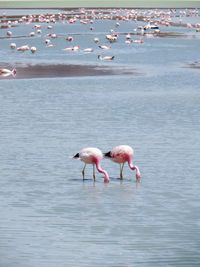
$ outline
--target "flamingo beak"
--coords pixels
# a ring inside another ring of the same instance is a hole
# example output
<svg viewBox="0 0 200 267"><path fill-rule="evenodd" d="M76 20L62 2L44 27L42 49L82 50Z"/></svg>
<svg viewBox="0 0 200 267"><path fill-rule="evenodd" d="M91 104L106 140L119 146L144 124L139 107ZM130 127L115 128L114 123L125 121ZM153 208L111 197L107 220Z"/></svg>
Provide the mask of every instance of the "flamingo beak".
<svg viewBox="0 0 200 267"><path fill-rule="evenodd" d="M79 153L78 153L74 156L72 157L74 158L79 158Z"/></svg>

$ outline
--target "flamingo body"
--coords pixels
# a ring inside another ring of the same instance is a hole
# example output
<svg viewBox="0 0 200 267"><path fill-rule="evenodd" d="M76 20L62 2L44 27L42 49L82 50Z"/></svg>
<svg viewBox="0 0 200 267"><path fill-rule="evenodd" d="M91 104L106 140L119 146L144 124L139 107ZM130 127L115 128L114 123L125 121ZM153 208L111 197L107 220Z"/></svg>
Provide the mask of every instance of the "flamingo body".
<svg viewBox="0 0 200 267"><path fill-rule="evenodd" d="M105 157L109 158L114 162L120 164L120 177L122 180L123 176L123 168L125 163L127 162L131 170L136 170L136 178L138 181L141 177L141 175L139 169L136 165L133 165L133 161L134 153L133 149L130 146L126 145L121 145L114 147L112 150L104 154Z"/></svg>
<svg viewBox="0 0 200 267"><path fill-rule="evenodd" d="M93 166L93 177L95 181L95 176L94 167L95 165L98 171L99 172L104 174L104 182L109 182L109 178L108 174L105 170L104 171L100 165L100 163L103 158L103 153L97 148L89 147L83 149L73 157L79 159L85 163L85 165L82 171L83 177L84 180L84 174L85 168L87 164L92 164Z"/></svg>
<svg viewBox="0 0 200 267"><path fill-rule="evenodd" d="M11 75L15 76L16 74L16 69L11 70L3 68L1 68L0 71L0 76L6 77Z"/></svg>
<svg viewBox="0 0 200 267"><path fill-rule="evenodd" d="M101 55L98 55L98 59L103 60L108 60L109 61L114 59L114 56L106 56L102 57Z"/></svg>

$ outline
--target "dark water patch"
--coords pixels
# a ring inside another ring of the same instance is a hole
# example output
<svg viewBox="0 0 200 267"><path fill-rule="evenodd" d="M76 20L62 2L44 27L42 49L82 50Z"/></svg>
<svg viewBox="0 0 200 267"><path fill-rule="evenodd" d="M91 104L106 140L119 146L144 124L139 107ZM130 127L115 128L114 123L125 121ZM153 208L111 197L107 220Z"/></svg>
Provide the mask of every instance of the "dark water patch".
<svg viewBox="0 0 200 267"><path fill-rule="evenodd" d="M44 78L67 77L72 77L95 76L118 75L143 75L132 68L125 68L122 66L109 66L103 65L105 66L99 65L76 65L70 64L66 65L62 64L40 64L42 65L22 64L18 63L14 64L17 72L16 76L10 75L4 76L0 76L0 79L19 79L40 78ZM4 68L13 69L13 64L11 67L7 64L0 63L0 68Z"/></svg>

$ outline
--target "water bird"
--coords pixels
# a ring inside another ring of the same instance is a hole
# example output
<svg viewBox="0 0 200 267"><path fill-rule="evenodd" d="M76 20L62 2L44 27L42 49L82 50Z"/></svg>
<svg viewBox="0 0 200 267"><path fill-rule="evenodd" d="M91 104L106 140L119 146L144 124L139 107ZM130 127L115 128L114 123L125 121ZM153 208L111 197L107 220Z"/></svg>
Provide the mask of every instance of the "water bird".
<svg viewBox="0 0 200 267"><path fill-rule="evenodd" d="M112 46L101 45L99 45L99 48L107 50L112 48L110 47Z"/></svg>
<svg viewBox="0 0 200 267"><path fill-rule="evenodd" d="M12 70L11 70L4 68L0 68L0 75L5 77L6 76L10 76L11 75L15 76L16 74L16 69L15 68Z"/></svg>
<svg viewBox="0 0 200 267"><path fill-rule="evenodd" d="M30 32L29 35L30 37L34 37L35 36L35 32Z"/></svg>
<svg viewBox="0 0 200 267"><path fill-rule="evenodd" d="M72 46L74 47L69 47L62 49L65 51L78 51L80 48L80 46Z"/></svg>
<svg viewBox="0 0 200 267"><path fill-rule="evenodd" d="M107 183L109 182L109 176L107 172L101 167L100 163L103 158L103 153L97 148L89 147L81 150L81 151L72 157L75 159L79 159L85 163L85 164L82 171L83 181L85 178L85 169L87 164L92 164L93 166L93 176L94 182L96 178L95 173L95 165L98 172L104 174L104 182Z"/></svg>
<svg viewBox="0 0 200 267"><path fill-rule="evenodd" d="M22 52L26 51L30 49L28 45L24 45L22 46L17 48L17 51L22 51Z"/></svg>
<svg viewBox="0 0 200 267"><path fill-rule="evenodd" d="M113 162L120 164L120 179L123 179L123 172L124 164L127 162L131 170L136 170L136 180L139 181L141 177L140 171L138 167L139 166L133 165L133 160L134 152L132 148L130 146L126 145L121 145L114 147L112 150L106 153L104 153L104 155L106 158L110 158Z"/></svg>
<svg viewBox="0 0 200 267"><path fill-rule="evenodd" d="M7 31L6 35L9 37L11 37L12 36L12 32L11 31Z"/></svg>
<svg viewBox="0 0 200 267"><path fill-rule="evenodd" d="M99 42L99 38L94 38L94 42L97 43Z"/></svg>
<svg viewBox="0 0 200 267"><path fill-rule="evenodd" d="M93 52L93 48L85 48L83 51L87 53L89 53Z"/></svg>
<svg viewBox="0 0 200 267"><path fill-rule="evenodd" d="M107 36L106 34L106 39L108 39L110 43L116 42L117 40L117 35L115 34L108 34Z"/></svg>
<svg viewBox="0 0 200 267"><path fill-rule="evenodd" d="M70 42L73 41L73 37L71 36L69 36L65 39Z"/></svg>
<svg viewBox="0 0 200 267"><path fill-rule="evenodd" d="M103 60L109 60L107 61L112 60L114 59L114 56L106 56L102 57L101 55L98 55L98 59Z"/></svg>
<svg viewBox="0 0 200 267"><path fill-rule="evenodd" d="M15 43L11 43L10 46L11 49L15 49L16 48L16 44Z"/></svg>
<svg viewBox="0 0 200 267"><path fill-rule="evenodd" d="M31 52L34 53L37 51L37 48L33 46L33 47L30 48Z"/></svg>

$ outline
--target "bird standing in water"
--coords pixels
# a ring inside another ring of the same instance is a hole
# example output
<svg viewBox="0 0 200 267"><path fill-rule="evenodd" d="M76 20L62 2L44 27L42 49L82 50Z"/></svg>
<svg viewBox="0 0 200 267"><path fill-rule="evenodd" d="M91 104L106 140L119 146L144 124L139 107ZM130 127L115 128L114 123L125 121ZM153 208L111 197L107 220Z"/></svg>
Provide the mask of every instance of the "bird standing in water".
<svg viewBox="0 0 200 267"><path fill-rule="evenodd" d="M100 163L103 158L103 153L97 148L89 147L83 149L72 158L79 159L85 163L84 167L82 171L83 179L84 181L85 173L85 169L87 164L92 164L93 166L93 178L95 182L95 165L98 172L105 174L104 175L104 182L107 183L109 182L109 176L107 172L101 167Z"/></svg>
<svg viewBox="0 0 200 267"><path fill-rule="evenodd" d="M136 170L136 180L139 181L141 177L141 175L138 166L134 165L133 164L133 158L134 152L132 148L130 146L126 145L121 145L115 147L110 151L104 154L104 156L111 159L112 161L117 163L120 164L120 179L123 179L123 172L124 164L127 162L131 170Z"/></svg>
<svg viewBox="0 0 200 267"><path fill-rule="evenodd" d="M12 70L7 69L3 68L0 68L0 76L11 76L9 75L15 76L16 74L16 69L15 68Z"/></svg>

